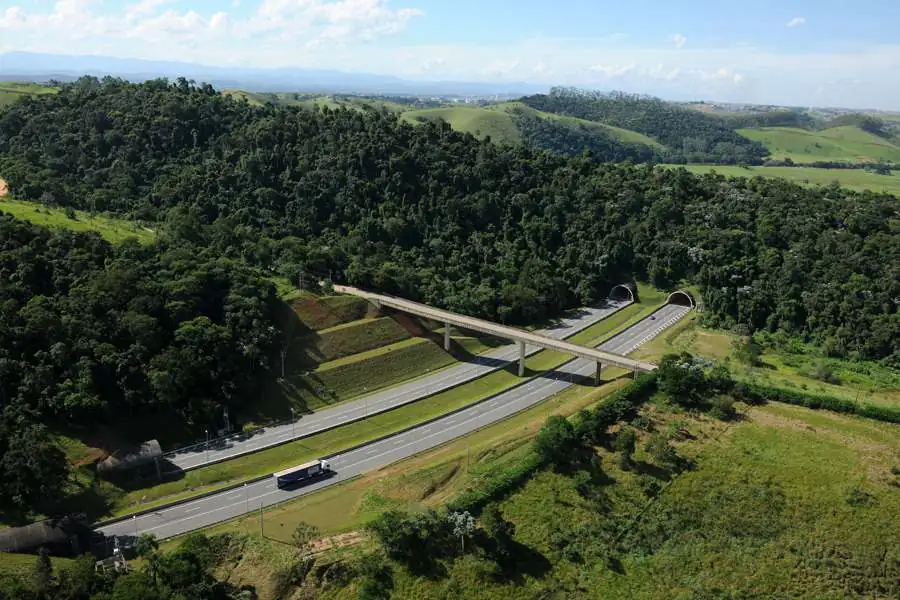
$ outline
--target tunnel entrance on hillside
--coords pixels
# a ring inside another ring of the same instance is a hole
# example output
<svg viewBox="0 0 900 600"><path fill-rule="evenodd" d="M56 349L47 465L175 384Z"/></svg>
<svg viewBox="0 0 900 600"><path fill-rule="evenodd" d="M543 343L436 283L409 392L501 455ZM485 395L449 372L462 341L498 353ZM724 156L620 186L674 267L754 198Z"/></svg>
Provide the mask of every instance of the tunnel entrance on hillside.
<svg viewBox="0 0 900 600"><path fill-rule="evenodd" d="M682 290L678 290L670 294L667 300L667 304L672 304L694 308L695 306L694 300L690 293Z"/></svg>
<svg viewBox="0 0 900 600"><path fill-rule="evenodd" d="M626 301L637 302L637 293L634 285L629 283L630 284L620 284L613 287L609 294L609 299L617 301Z"/></svg>

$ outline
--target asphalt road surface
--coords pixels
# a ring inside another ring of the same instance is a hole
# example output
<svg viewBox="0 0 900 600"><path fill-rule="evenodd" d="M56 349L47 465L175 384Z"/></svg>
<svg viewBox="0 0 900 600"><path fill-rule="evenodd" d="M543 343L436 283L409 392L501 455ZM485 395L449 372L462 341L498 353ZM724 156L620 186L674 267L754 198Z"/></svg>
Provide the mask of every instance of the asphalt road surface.
<svg viewBox="0 0 900 600"><path fill-rule="evenodd" d="M144 533L154 534L157 538L164 539L198 529L313 492L344 480L388 465L462 436L535 405L570 386L576 380L593 376L596 367L594 361L575 359L555 371L532 379L522 385L455 413L350 451L328 458L336 474L291 490L279 490L271 478L165 509L97 528L105 535L129 538ZM624 355L628 354L688 314L689 307L667 305L654 314L652 319L648 317L600 346L604 350Z"/></svg>
<svg viewBox="0 0 900 600"><path fill-rule="evenodd" d="M510 362L518 359L518 348L516 343L494 349L467 362L437 372L336 406L305 415L294 422L268 427L246 434L239 434L210 441L209 448L203 443L166 454L165 471L190 470L212 462L218 462L258 451L355 421L408 404L478 378L507 366ZM552 327L538 332L556 339L564 339L608 317L632 302L607 300L602 306L583 309L559 322ZM530 355L540 351L539 347L526 346L526 353Z"/></svg>

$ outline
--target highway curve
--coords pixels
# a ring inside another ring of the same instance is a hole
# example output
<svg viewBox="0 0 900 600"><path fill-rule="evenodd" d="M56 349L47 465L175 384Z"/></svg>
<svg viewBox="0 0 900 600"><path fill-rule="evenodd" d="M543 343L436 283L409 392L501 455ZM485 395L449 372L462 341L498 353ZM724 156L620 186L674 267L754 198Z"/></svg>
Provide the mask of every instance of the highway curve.
<svg viewBox="0 0 900 600"><path fill-rule="evenodd" d="M494 349L469 361L361 398L303 416L293 424L289 423L264 428L253 433L226 437L211 441L208 453L205 442L166 454L166 470L188 470L200 467L210 462L218 462L258 451L355 421L411 403L481 377L506 366L511 361L518 359L518 349L516 343ZM554 326L539 332L556 339L564 339L610 316L632 302L609 300L597 307L581 309L577 313L562 319ZM525 349L528 356L538 352L541 348L529 346Z"/></svg>
<svg viewBox="0 0 900 600"><path fill-rule="evenodd" d="M591 360L575 359L555 371L533 379L522 385L452 414L335 456L329 459L336 472L335 476L292 490L279 490L271 478L158 511L106 525L97 529L105 535L130 537L149 532L162 540L233 518L254 510L307 494L355 476L380 468L462 436L535 405L570 386L576 377L594 375L595 365ZM676 305L666 305L654 314L600 345L601 349L624 355L633 351L688 314L690 308Z"/></svg>

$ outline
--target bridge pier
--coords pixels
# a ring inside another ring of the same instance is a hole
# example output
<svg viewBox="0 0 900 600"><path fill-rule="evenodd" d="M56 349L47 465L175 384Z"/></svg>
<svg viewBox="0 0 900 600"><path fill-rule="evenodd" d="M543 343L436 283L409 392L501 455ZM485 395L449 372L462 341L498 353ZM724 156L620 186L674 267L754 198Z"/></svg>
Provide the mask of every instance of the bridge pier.
<svg viewBox="0 0 900 600"><path fill-rule="evenodd" d="M452 327L450 323L445 323L444 340L444 347L445 351L449 352L451 343L451 329Z"/></svg>
<svg viewBox="0 0 900 600"><path fill-rule="evenodd" d="M596 362L595 378L594 376L595 381L595 385L598 386L601 384L601 371L603 364L599 361Z"/></svg>
<svg viewBox="0 0 900 600"><path fill-rule="evenodd" d="M525 374L525 357L526 359L525 350L525 343L521 341L518 342L519 349L519 353L518 376L522 378Z"/></svg>

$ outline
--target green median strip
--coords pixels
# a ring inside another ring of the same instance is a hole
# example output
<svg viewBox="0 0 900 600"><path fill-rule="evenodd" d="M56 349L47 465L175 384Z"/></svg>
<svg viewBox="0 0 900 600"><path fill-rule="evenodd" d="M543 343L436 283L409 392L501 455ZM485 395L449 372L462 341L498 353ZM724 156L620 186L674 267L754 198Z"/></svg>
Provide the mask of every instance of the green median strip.
<svg viewBox="0 0 900 600"><path fill-rule="evenodd" d="M512 367L508 370L499 370L452 389L380 414L276 447L184 473L182 478L126 493L117 500L117 507L111 513L111 517L125 516L135 511L151 508L230 486L265 475L301 462L337 453L345 449L378 439L427 420L435 418L483 400L527 381L513 373ZM568 339L587 345L597 345L605 339L625 329L660 307L637 304L625 308ZM570 356L555 351L541 351L525 361L530 375L536 376L553 369L570 360Z"/></svg>

